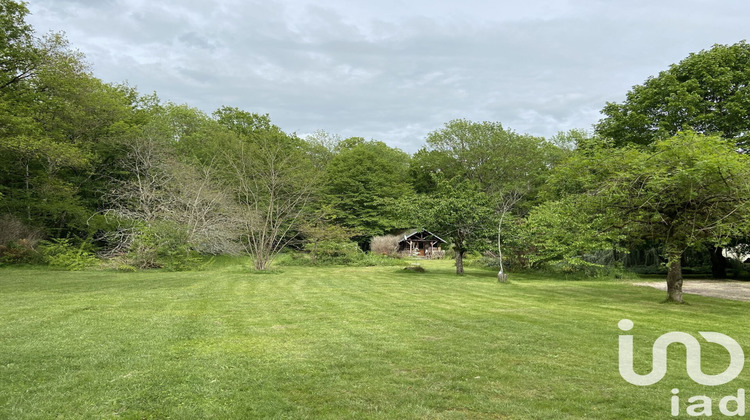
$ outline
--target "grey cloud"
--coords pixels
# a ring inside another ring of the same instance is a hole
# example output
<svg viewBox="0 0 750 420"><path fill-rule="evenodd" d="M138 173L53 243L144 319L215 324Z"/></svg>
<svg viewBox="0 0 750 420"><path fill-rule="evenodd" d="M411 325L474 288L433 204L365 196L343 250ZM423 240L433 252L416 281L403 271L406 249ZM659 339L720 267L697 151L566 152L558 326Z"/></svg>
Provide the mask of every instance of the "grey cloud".
<svg viewBox="0 0 750 420"><path fill-rule="evenodd" d="M200 35L200 34L191 31L183 34L178 37L178 40L190 47L210 50L214 50L217 46L215 42L206 37Z"/></svg>
<svg viewBox="0 0 750 420"><path fill-rule="evenodd" d="M750 9L744 2L656 2L636 1L625 4L601 0L580 2L533 1L529 4L465 0L459 10L452 2L371 2L365 7L344 0L236 2L114 2L101 3L67 0L38 0L31 6L37 29L65 29L73 45L86 53L100 78L115 82L128 80L145 92L157 91L162 98L195 106L209 112L221 105L237 106L255 112L270 113L274 122L289 131L312 132L320 128L346 136L377 138L412 152L422 144L426 134L454 118L501 121L506 127L536 135L550 136L560 130L591 127L605 102L621 100L629 88L695 51L748 37L741 20Z"/></svg>

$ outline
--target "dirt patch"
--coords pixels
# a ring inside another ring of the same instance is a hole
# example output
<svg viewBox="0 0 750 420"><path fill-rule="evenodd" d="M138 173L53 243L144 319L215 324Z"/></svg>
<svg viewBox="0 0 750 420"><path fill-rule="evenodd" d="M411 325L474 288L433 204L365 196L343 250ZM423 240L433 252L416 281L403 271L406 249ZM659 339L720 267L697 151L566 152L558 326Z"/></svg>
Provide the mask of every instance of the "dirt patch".
<svg viewBox="0 0 750 420"><path fill-rule="evenodd" d="M743 301L750 301L750 282L736 281L702 280L683 280L683 293L688 294L694 294L725 299ZM666 281L658 282L638 282L633 284L639 286L647 286L666 291Z"/></svg>

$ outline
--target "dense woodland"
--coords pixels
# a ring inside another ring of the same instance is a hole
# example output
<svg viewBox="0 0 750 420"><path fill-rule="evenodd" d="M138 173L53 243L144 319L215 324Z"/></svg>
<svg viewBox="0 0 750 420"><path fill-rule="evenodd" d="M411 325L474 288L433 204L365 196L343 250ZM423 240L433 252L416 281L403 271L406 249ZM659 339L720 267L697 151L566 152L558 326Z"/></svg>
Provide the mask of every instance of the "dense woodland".
<svg viewBox="0 0 750 420"><path fill-rule="evenodd" d="M506 271L538 269L595 274L626 269L667 273L670 300L681 301L682 266L710 271L716 277L741 274L744 266L721 255L722 247L747 245L750 227L750 105L750 44L718 45L688 57L632 89L623 103L607 103L594 130L572 130L548 139L515 132L498 122L450 121L429 134L423 147L412 156L381 141L341 137L321 131L304 138L275 126L269 117L226 105L209 115L188 105L172 104L123 84L105 83L94 76L82 55L60 34L37 35L25 20L29 12L22 2L0 0L0 263L46 263L74 270L94 265L117 270L196 268L213 255L251 255L256 270L267 270L281 254L287 264L385 264L394 259L392 246L370 252L370 244L410 228L426 228L447 240L459 274L463 269L463 258Z"/></svg>

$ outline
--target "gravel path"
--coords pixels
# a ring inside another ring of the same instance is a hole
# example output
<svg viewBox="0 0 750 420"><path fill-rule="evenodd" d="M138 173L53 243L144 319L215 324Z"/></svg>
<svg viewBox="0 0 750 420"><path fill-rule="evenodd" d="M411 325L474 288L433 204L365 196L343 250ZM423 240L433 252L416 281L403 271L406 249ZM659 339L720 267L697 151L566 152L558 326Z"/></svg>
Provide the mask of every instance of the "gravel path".
<svg viewBox="0 0 750 420"><path fill-rule="evenodd" d="M694 294L706 296L722 298L731 300L750 301L750 282L742 281L726 281L712 280L708 281L700 280L684 280L683 285L683 293L688 294ZM638 282L633 284L639 286L647 286L666 291L666 281L658 282Z"/></svg>

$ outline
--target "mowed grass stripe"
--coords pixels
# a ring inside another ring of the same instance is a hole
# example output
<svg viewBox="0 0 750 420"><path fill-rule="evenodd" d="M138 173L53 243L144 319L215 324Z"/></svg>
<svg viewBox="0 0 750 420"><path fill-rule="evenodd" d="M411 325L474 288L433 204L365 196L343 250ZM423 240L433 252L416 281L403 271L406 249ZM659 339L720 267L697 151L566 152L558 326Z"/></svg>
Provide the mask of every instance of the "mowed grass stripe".
<svg viewBox="0 0 750 420"><path fill-rule="evenodd" d="M749 304L696 297L689 306L661 305L661 292L614 281L561 281L517 274L510 284L498 284L492 272L471 269L465 277L454 276L449 262L427 262L428 274L404 273L393 267L308 269L287 267L274 274L251 274L246 266L226 264L202 272L178 273L57 272L37 269L0 269L0 292L5 299L0 311L0 418L575 418L662 418L668 415L671 387L695 388L684 372L684 355L670 353L670 372L662 383L644 389L625 383L617 372L617 321L624 317L635 320L636 347L644 356L640 371L647 371L651 344L657 335L673 330L725 332L750 349L747 331L738 321ZM722 371L726 356L715 352L705 355L704 370ZM738 388L737 383L709 390L711 395L728 395Z"/></svg>

